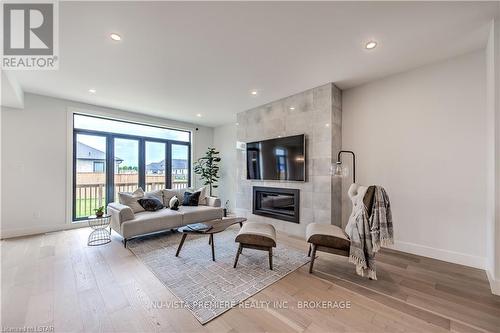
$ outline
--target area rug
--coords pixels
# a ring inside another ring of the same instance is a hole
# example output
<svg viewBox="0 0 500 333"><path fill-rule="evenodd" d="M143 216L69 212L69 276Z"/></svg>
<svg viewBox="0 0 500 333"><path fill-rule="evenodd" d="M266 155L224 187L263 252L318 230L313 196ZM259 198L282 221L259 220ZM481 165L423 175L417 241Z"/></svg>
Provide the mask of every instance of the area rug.
<svg viewBox="0 0 500 333"><path fill-rule="evenodd" d="M278 244L273 251L273 270L269 269L268 252L249 249L244 249L239 259L237 269L232 268L238 245L234 240L238 229L232 228L214 235L215 253L216 261L211 261L211 248L208 242L208 236L188 235L179 256L175 258L175 253L181 237L178 233L151 236L129 241L126 245L180 301L181 306L189 309L202 325L206 323L247 299L307 263L309 259L305 252L301 252L283 244Z"/></svg>

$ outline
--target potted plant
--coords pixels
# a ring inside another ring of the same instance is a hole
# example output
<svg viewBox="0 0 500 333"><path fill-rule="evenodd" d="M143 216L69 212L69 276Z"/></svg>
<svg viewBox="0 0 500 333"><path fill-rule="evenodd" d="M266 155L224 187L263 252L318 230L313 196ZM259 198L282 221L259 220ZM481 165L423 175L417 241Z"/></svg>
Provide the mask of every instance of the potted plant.
<svg viewBox="0 0 500 333"><path fill-rule="evenodd" d="M102 217L104 214L104 208L106 207L102 206L96 209L94 209L95 213L96 216L98 217Z"/></svg>
<svg viewBox="0 0 500 333"><path fill-rule="evenodd" d="M204 181L204 185L209 185L209 191L211 197L212 195L212 189L218 187L217 182L219 178L219 167L218 163L222 160L219 156L218 158L219 152L214 148L210 146L204 156L198 159L194 164L194 170L195 174L200 175L200 178Z"/></svg>

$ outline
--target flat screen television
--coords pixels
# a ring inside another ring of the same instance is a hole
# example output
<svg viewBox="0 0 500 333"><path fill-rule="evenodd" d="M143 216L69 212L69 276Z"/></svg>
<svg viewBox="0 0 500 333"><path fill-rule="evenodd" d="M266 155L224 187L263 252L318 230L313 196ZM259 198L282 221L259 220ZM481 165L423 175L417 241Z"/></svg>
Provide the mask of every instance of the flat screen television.
<svg viewBox="0 0 500 333"><path fill-rule="evenodd" d="M305 181L305 135L297 135L293 136L272 139L255 142L246 143L247 167L247 179L256 180L276 180L299 181Z"/></svg>

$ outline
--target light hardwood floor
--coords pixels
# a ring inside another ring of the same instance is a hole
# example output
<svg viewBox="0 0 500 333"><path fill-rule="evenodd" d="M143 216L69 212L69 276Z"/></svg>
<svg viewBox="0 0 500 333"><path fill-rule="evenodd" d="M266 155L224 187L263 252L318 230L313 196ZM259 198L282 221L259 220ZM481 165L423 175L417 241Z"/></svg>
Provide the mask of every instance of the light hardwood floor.
<svg viewBox="0 0 500 333"><path fill-rule="evenodd" d="M306 265L252 297L249 301L287 302L289 308L234 308L203 326L185 309L169 309L153 306L176 300L166 287L128 250L123 247L119 237L114 234L112 243L98 247L86 247L89 229L85 228L1 241L1 324L2 328L17 327L53 326L56 332L450 332L472 332L483 331L500 332L500 297L491 295L485 273L480 270L385 249L378 257L378 281L371 281L358 277L346 258L318 252L314 275L308 274ZM351 301L351 309L314 308L298 310L298 301ZM277 240L306 251L308 245L302 240L279 233Z"/></svg>

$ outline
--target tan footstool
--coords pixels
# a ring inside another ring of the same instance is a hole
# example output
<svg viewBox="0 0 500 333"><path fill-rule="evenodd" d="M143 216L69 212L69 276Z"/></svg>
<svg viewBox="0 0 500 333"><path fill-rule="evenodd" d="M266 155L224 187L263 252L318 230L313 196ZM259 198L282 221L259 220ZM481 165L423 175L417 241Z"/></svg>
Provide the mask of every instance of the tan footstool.
<svg viewBox="0 0 500 333"><path fill-rule="evenodd" d="M238 260L243 248L247 248L268 251L269 253L269 266L272 271L272 248L276 246L276 233L275 229L272 225L263 223L247 222L241 228L234 242L240 242L234 264L235 269L238 261Z"/></svg>
<svg viewBox="0 0 500 333"><path fill-rule="evenodd" d="M306 232L306 239L309 244L310 242L309 255L311 258L309 273L312 273L316 252L317 251L321 251L344 256L349 256L350 240L343 230L338 226L326 224L311 223L307 225Z"/></svg>

